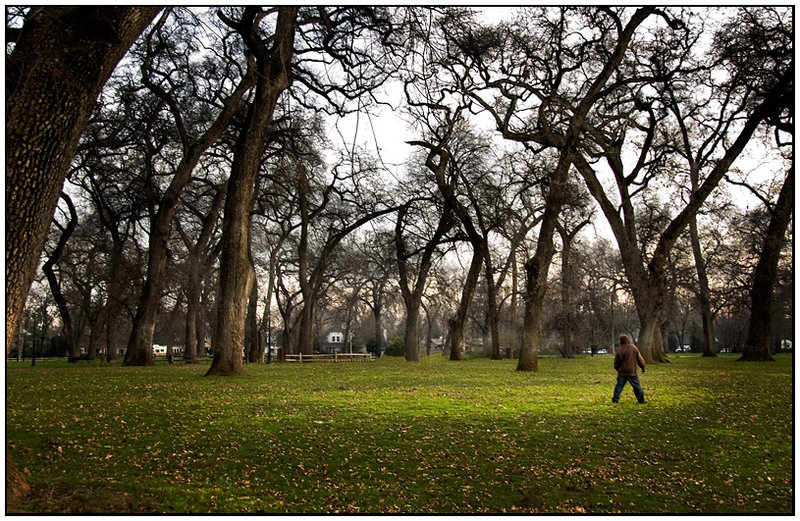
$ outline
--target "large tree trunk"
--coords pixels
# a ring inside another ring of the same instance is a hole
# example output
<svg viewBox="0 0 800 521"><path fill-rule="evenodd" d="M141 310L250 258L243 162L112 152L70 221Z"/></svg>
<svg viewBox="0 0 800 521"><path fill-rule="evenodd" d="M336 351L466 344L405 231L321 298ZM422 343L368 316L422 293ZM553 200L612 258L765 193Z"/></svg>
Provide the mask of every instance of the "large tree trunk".
<svg viewBox="0 0 800 521"><path fill-rule="evenodd" d="M169 260L168 236L161 232L157 232L153 229L150 236L148 255L149 259L146 279L142 291L139 305L136 312L124 360L124 366L149 366L155 363L152 350L154 329L162 295L162 290L166 277L166 273Z"/></svg>
<svg viewBox="0 0 800 521"><path fill-rule="evenodd" d="M6 331L14 331L26 298L68 168L101 89L123 55L160 9L156 7L33 7L6 62ZM7 335L6 350L10 348L12 335Z"/></svg>
<svg viewBox="0 0 800 521"><path fill-rule="evenodd" d="M308 354L313 354L313 348L314 314L314 309L315 305L314 298L310 290L308 292L309 296L305 297L300 309L299 326L299 330L297 333L297 353Z"/></svg>
<svg viewBox="0 0 800 521"><path fill-rule="evenodd" d="M246 310L251 274L249 267L250 215L254 196L255 184L268 131L279 96L291 84L291 61L293 50L297 11L297 7L279 7L271 48L268 52L256 34L258 8L246 7L241 23L234 24L239 29L246 44L257 60L257 82L255 95L236 144L225 204L220 259L219 295L217 305L217 319L212 340L214 356L207 375L234 375L243 373L242 356Z"/></svg>
<svg viewBox="0 0 800 521"><path fill-rule="evenodd" d="M774 361L770 353L770 335L772 328L772 299L775 283L777 279L778 262L785 240L786 230L791 219L794 197L794 170L792 166L783 185L769 223L764 243L755 272L750 294L751 298L751 313L746 342L739 361Z"/></svg>
<svg viewBox="0 0 800 521"><path fill-rule="evenodd" d="M523 330L523 343L517 367L519 371L538 371L538 353L542 338L543 305L546 292L549 269L555 251L553 239L571 164L571 151L567 149L562 151L558 164L551 178L550 187L545 200L545 209L539 233L535 255L524 265L526 274L525 303Z"/></svg>
<svg viewBox="0 0 800 521"><path fill-rule="evenodd" d="M405 360L411 362L419 362L419 329L420 307L418 302L416 303L406 303L406 309L407 313L405 329L404 348Z"/></svg>
<svg viewBox="0 0 800 521"><path fill-rule="evenodd" d="M542 310L541 305L534 305L537 300L537 295L533 292L536 287L537 276L533 265L527 263L524 265L526 277L525 304L523 312L522 340L517 367L517 370L526 371L538 371L538 350L542 335Z"/></svg>
<svg viewBox="0 0 800 521"><path fill-rule="evenodd" d="M639 317L640 329L637 345L646 363L650 364L655 363L662 363L669 362L663 347L663 341L661 331L660 314L657 310L650 308L642 311L637 304L637 309Z"/></svg>

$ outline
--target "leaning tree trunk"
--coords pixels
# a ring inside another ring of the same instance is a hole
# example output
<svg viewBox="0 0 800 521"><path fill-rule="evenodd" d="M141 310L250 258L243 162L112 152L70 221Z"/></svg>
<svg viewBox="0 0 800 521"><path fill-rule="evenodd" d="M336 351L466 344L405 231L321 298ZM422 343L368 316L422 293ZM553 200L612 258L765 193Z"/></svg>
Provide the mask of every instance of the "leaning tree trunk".
<svg viewBox="0 0 800 521"><path fill-rule="evenodd" d="M772 321L771 306L774 287L777 279L778 263L785 240L786 230L791 219L794 196L794 179L792 166L784 183L769 223L764 243L755 272L750 294L751 298L751 313L746 342L739 361L773 361L769 346Z"/></svg>
<svg viewBox="0 0 800 521"><path fill-rule="evenodd" d="M61 196L69 207L70 220L63 230L55 249L43 266L42 269L45 274L62 321L64 335L68 348L68 360L75 363L80 357L72 319L67 301L61 290L61 286L53 268L59 261L68 241L78 224L77 212L71 199L67 194L62 192Z"/></svg>
<svg viewBox="0 0 800 521"><path fill-rule="evenodd" d="M469 311L484 261L484 255L483 246L480 242L473 245L473 254L470 266L464 286L462 290L462 295L456 315L451 323L451 329L450 333L451 343L450 360L466 360L465 334L466 324Z"/></svg>
<svg viewBox="0 0 800 521"><path fill-rule="evenodd" d="M242 21L231 25L239 30L249 50L256 56L257 78L256 92L236 144L224 209L220 258L219 295L217 305L217 316L212 344L214 356L207 375L235 375L243 373L242 358L247 301L251 274L249 267L250 219L256 181L268 132L279 96L291 84L291 61L293 50L297 11L297 7L280 7L270 50L266 50L265 43L256 36L257 25L256 16L261 9L246 7Z"/></svg>
<svg viewBox="0 0 800 521"><path fill-rule="evenodd" d="M14 331L26 298L66 174L100 91L118 62L160 9L156 7L49 7L33 7L6 62L6 331ZM7 335L6 348L8 353L13 335Z"/></svg>

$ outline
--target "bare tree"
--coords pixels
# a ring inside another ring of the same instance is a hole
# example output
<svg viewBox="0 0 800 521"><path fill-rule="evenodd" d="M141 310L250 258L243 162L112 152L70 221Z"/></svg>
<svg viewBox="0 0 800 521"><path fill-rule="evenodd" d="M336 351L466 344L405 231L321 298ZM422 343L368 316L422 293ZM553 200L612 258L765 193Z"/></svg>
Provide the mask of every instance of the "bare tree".
<svg viewBox="0 0 800 521"><path fill-rule="evenodd" d="M237 139L225 203L220 258L220 290L217 305L217 319L212 338L213 362L206 375L234 375L242 373L242 355L247 299L253 282L249 265L249 228L254 189L260 161L267 138L267 134L279 96L291 83L291 60L293 52L297 8L285 7L278 8L274 32L267 41L259 33L259 22L268 14L259 8L247 7L237 21L222 15L225 22L240 35L248 50L255 57L256 88L244 124Z"/></svg>
<svg viewBox="0 0 800 521"><path fill-rule="evenodd" d="M233 119L245 96L255 82L254 62L248 59L247 70L240 70L233 58L223 56L221 63L212 52L201 62L192 59L200 44L200 39L191 31L202 26L181 10L166 10L145 38L138 53L143 85L160 101L157 110L167 109L178 140L176 156L164 162L159 156L152 159L168 166L174 165L171 180L155 205L157 209L151 218L148 239L148 268L125 357L125 365L153 365L152 345L157 313L165 280L169 255L169 243L174 215L182 193L203 154L220 139ZM218 54L224 54L230 45L222 43ZM209 76L203 71L224 71Z"/></svg>
<svg viewBox="0 0 800 521"><path fill-rule="evenodd" d="M549 269L554 253L553 233L562 205L570 169L578 154L578 149L590 113L601 97L613 90L606 85L613 77L615 83L621 81L625 71L620 66L637 30L648 17L657 11L653 8L636 9L625 22L618 11L603 8L587 11L564 9L539 9L526 11L513 27L469 33L462 39L461 48L480 72L473 85L466 85L470 96L493 117L504 138L559 151L555 168L549 177L549 186L535 254L525 263L526 285L522 351L519 359L518 370L534 371L538 369L538 351L542 336L542 303L546 292ZM576 42L566 36L577 19L582 23L587 36ZM586 69L580 65L593 62L594 75L569 82L578 70L582 76ZM487 98L487 91L501 94L504 103L497 103ZM525 55L527 61L517 58ZM493 67L492 60L499 62Z"/></svg>
<svg viewBox="0 0 800 521"><path fill-rule="evenodd" d="M387 10L379 8L330 8L302 9L281 7L269 12L248 6L240 16L221 14L226 23L241 36L248 51L255 57L257 84L245 121L236 143L233 164L224 211L218 313L213 342L214 360L208 374L237 374L242 372L240 352L244 334L245 306L252 281L248 276L249 222L258 170L268 132L279 96L294 83L302 88L292 90L293 97L302 105L308 107L323 106L336 113L346 113L349 100L360 100L384 83L393 70L392 53L383 51L401 47L401 41L392 34L396 26ZM259 23L266 18L274 19L274 28L269 36L264 38Z"/></svg>
<svg viewBox="0 0 800 521"><path fill-rule="evenodd" d="M765 92L747 91L738 96L739 86L727 84L711 84L709 88L719 89L717 97L725 103L707 105L718 113L710 120L723 122L710 130L724 136L719 147L713 147L716 153L700 183L660 232L649 260L643 262L642 247L638 242L636 210L633 196L645 190L656 175L668 172L673 146L658 140L669 140L669 133L663 130L667 113L659 108L663 102L660 96L645 98L636 91L631 91L626 95L630 109L628 116L616 124L606 121L602 132L596 126L587 134L600 150L587 150L575 159L575 163L606 217L617 240L640 317L640 335L637 343L648 363L666 361L660 331L660 315L664 306L667 257L671 248L711 194L762 123L781 110L782 102L792 87L792 67L790 63L784 70L779 72ZM641 76L648 86L666 77L685 75L688 86L704 71L703 67L689 67L684 64L694 49L691 36L697 29L669 16L667 20L674 37L665 40L667 45L655 60L638 59L635 63L645 69ZM603 156L613 172L622 211L609 197L598 177L597 172L586 157ZM623 157L627 139L640 142L638 158L626 166ZM651 53L651 49L643 48L641 52Z"/></svg>
<svg viewBox="0 0 800 521"><path fill-rule="evenodd" d="M438 247L445 241L448 233L453 227L456 219L449 207L445 204L435 210L437 214L435 229L425 230L429 235L424 237L417 236L412 244L410 233L411 223L421 224L420 219L415 217L421 209L414 204L421 201L409 200L398 212L394 236L401 293L406 311L406 317L404 341L405 357L407 361L419 361L419 330L420 309L429 273L434 262ZM412 263L413 258L419 259Z"/></svg>
<svg viewBox="0 0 800 521"><path fill-rule="evenodd" d="M766 234L754 275L751 292L750 319L742 356L738 360L747 361L769 361L773 359L770 353L770 341L772 318L772 300L777 274L778 261L785 239L786 230L791 219L794 196L794 170L792 166L784 182L776 203L770 210L770 219Z"/></svg>
<svg viewBox="0 0 800 521"><path fill-rule="evenodd" d="M73 7L37 6L29 10L21 27L10 27L6 33L15 43L6 60L6 326L11 332L15 330L65 177L100 90L123 55L160 9L156 7ZM6 350L10 348L12 335L7 335Z"/></svg>
<svg viewBox="0 0 800 521"><path fill-rule="evenodd" d="M60 281L55 272L55 267L59 262L69 239L73 234L78 223L78 218L76 210L71 198L66 193L62 192L61 196L68 208L69 216L67 223L64 227L54 217L54 223L61 233L55 247L42 268L45 274L61 319L63 330L63 335L68 347L68 360L73 363L79 359L79 353L70 308L62 290Z"/></svg>
<svg viewBox="0 0 800 521"><path fill-rule="evenodd" d="M186 314L184 352L183 358L185 363L195 364L201 348L205 350L205 335L199 332L204 329L201 324L203 321L201 299L203 282L218 252L216 248L218 242L214 238L226 190L225 185L217 186L201 183L208 189L203 192L210 192L211 201L207 209L184 199L187 214L191 215L198 221L199 229L196 233L196 239L190 236L189 223L184 224L181 218L177 217L175 222L176 228L187 250L187 277L185 289L186 295ZM209 194L200 193L197 198L199 202L209 199Z"/></svg>
<svg viewBox="0 0 800 521"><path fill-rule="evenodd" d="M573 334L575 327L575 312L576 294L580 293L576 279L578 278L572 265L572 250L578 234L583 228L591 223L594 216L589 204L589 194L578 186L571 183L566 190L564 206L561 216L555 225L561 239L561 300L559 322L563 338L562 347L559 351L562 357L570 358L574 357Z"/></svg>

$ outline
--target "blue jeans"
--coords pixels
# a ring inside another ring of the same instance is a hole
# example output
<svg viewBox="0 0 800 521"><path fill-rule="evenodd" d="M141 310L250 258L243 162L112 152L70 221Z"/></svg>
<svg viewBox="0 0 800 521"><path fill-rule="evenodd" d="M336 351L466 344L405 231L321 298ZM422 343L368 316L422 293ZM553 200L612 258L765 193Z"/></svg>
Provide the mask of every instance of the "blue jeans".
<svg viewBox="0 0 800 521"><path fill-rule="evenodd" d="M638 375L632 376L622 376L618 376L616 385L614 389L614 394L612 400L613 403L617 403L619 400L624 386L626 382L629 382L639 403L644 403L645 401L643 388L642 387Z"/></svg>

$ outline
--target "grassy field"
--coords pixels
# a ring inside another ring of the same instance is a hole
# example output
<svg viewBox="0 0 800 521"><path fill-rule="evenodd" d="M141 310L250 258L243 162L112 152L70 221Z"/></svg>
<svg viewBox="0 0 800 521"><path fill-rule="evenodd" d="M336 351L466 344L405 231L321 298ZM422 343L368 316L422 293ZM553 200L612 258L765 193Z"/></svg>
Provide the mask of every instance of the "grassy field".
<svg viewBox="0 0 800 521"><path fill-rule="evenodd" d="M202 377L206 367L176 365L139 368L56 362L6 365L6 450L32 487L30 497L6 504L9 512L320 513L326 512L465 513L543 512L554 513L793 513L793 360L781 354L776 363L737 363L732 356L704 359L696 355L672 355L670 364L650 366L641 379L650 404L638 405L627 386L619 405L609 403L615 378L610 355L571 359L541 358L539 373L516 373L514 361L470 360L458 363L434 355L414 365L389 356L373 362L249 365L246 376L237 378Z"/></svg>

